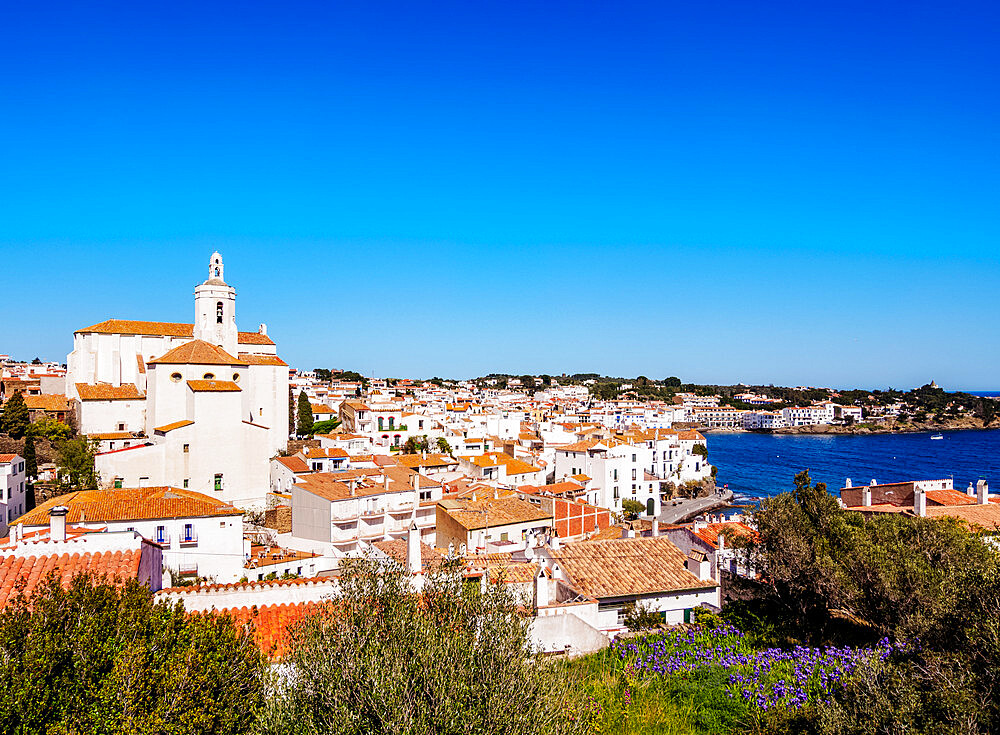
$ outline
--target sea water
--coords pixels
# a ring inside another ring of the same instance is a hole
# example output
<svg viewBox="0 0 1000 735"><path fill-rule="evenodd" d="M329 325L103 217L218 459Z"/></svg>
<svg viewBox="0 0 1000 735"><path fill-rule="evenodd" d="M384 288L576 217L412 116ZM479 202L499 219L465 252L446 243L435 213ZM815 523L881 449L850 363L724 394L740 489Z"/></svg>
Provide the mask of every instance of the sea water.
<svg viewBox="0 0 1000 735"><path fill-rule="evenodd" d="M953 478L955 488L964 491L969 483L983 478L994 485L993 492L1000 491L1000 431L943 431L943 440L930 440L931 433L860 435L775 435L751 433L707 433L708 460L718 467L717 484L729 486L736 496L736 501L757 499L793 489L793 475L807 468L814 482L825 482L831 491L841 489L849 476L854 485L900 481Z"/></svg>

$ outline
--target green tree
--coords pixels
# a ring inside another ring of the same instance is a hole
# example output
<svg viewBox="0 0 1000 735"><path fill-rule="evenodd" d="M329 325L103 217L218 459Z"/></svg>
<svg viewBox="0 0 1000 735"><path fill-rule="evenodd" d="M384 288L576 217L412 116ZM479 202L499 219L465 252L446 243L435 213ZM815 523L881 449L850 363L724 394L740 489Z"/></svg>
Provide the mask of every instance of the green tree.
<svg viewBox="0 0 1000 735"><path fill-rule="evenodd" d="M289 386L288 399L288 429L290 433L294 432L296 428L296 403L292 388Z"/></svg>
<svg viewBox="0 0 1000 735"><path fill-rule="evenodd" d="M681 381L678 377L672 376L665 379L664 382L664 386L672 388L678 388L682 385Z"/></svg>
<svg viewBox="0 0 1000 735"><path fill-rule="evenodd" d="M646 508L642 502L629 498L622 500L622 510L633 519L644 513Z"/></svg>
<svg viewBox="0 0 1000 735"><path fill-rule="evenodd" d="M37 459L34 436L30 434L25 437L24 448L23 446L22 455L25 461L26 474L30 481L38 475Z"/></svg>
<svg viewBox="0 0 1000 735"><path fill-rule="evenodd" d="M73 434L72 428L67 424L51 418L47 416L43 416L28 426L26 432L26 436L42 438L46 439L52 442L58 442L71 438Z"/></svg>
<svg viewBox="0 0 1000 735"><path fill-rule="evenodd" d="M262 696L266 663L251 638L234 627L228 617L212 614L186 614L181 604L154 603L151 591L132 579L121 587L84 575L75 576L66 588L54 574L40 583L30 598L17 594L0 612L0 720L6 733L80 733L133 734L246 733L253 724L254 704Z"/></svg>
<svg viewBox="0 0 1000 735"><path fill-rule="evenodd" d="M439 452L441 453L450 455L452 451L452 448L448 442L444 437L439 437L436 442L437 447Z"/></svg>
<svg viewBox="0 0 1000 735"><path fill-rule="evenodd" d="M94 464L95 444L85 437L80 437L63 441L58 447L59 469L61 478L74 490L80 490L97 489L98 479Z"/></svg>
<svg viewBox="0 0 1000 735"><path fill-rule="evenodd" d="M312 434L313 422L313 417L311 405L308 397L303 390L298 396L297 409L297 434L305 436Z"/></svg>
<svg viewBox="0 0 1000 735"><path fill-rule="evenodd" d="M409 437L403 445L402 450L402 454L415 454L429 451L429 443L427 435L419 436L414 435Z"/></svg>
<svg viewBox="0 0 1000 735"><path fill-rule="evenodd" d="M459 567L442 567L429 573L419 594L412 589L412 576L396 563L384 567L371 558L345 560L336 595L294 629L289 663L297 675L284 678L270 697L260 728L261 735L396 733L403 734L516 733L520 735L584 733L586 726L582 715L582 697L554 664L534 657L527 635L530 622L506 584L482 588L464 581Z"/></svg>
<svg viewBox="0 0 1000 735"><path fill-rule="evenodd" d="M700 456L706 459L708 458L708 453L706 445L702 443L697 443L692 446L692 454Z"/></svg>
<svg viewBox="0 0 1000 735"><path fill-rule="evenodd" d="M313 370L317 379L321 381L328 382L332 379L332 374L331 370L323 368L317 368Z"/></svg>
<svg viewBox="0 0 1000 735"><path fill-rule="evenodd" d="M28 409L21 393L16 391L3 406L3 412L0 416L0 431L15 439L19 439L24 436L30 422Z"/></svg>

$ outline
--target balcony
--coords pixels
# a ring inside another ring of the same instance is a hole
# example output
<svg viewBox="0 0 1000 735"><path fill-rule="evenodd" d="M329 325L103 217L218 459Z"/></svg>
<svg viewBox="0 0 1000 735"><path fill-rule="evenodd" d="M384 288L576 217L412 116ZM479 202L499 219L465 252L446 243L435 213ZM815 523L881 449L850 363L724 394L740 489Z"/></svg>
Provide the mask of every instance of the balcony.
<svg viewBox="0 0 1000 735"><path fill-rule="evenodd" d="M198 537L197 532L192 529L185 531L179 535L179 544L182 546L196 546L198 543Z"/></svg>
<svg viewBox="0 0 1000 735"><path fill-rule="evenodd" d="M153 538L154 542L163 546L168 547L171 545L171 539L170 534L166 533L156 533Z"/></svg>

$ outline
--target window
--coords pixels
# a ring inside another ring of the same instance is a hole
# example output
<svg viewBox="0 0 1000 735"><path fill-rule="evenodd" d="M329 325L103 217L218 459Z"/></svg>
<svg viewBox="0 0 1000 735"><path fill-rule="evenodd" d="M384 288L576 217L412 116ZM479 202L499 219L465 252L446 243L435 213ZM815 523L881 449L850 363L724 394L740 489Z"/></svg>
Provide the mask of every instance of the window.
<svg viewBox="0 0 1000 735"><path fill-rule="evenodd" d="M185 478L183 481L183 487L184 489L188 489L189 485L189 479Z"/></svg>
<svg viewBox="0 0 1000 735"><path fill-rule="evenodd" d="M216 306L217 318L217 323L222 325L223 321L223 317L224 307L223 302L219 301Z"/></svg>
<svg viewBox="0 0 1000 735"><path fill-rule="evenodd" d="M118 423L118 431L125 431L125 423L120 423L122 422Z"/></svg>
<svg viewBox="0 0 1000 735"><path fill-rule="evenodd" d="M186 443L183 446L183 453L189 453L190 445Z"/></svg>
<svg viewBox="0 0 1000 735"><path fill-rule="evenodd" d="M160 525L156 526L155 533L155 542L162 544L167 543L167 537L166 533L165 526Z"/></svg>
<svg viewBox="0 0 1000 735"><path fill-rule="evenodd" d="M203 379L208 380L212 380L216 379L214 374L209 372L204 374Z"/></svg>
<svg viewBox="0 0 1000 735"><path fill-rule="evenodd" d="M123 478L118 477L114 479L114 488L119 489L123 488Z"/></svg>
<svg viewBox="0 0 1000 735"><path fill-rule="evenodd" d="M633 481L637 479L637 472L635 468L633 468L632 471L632 479Z"/></svg>
<svg viewBox="0 0 1000 735"><path fill-rule="evenodd" d="M428 501L432 499L432 492L429 488L428 490L421 490L419 493L419 497L420 501Z"/></svg>
<svg viewBox="0 0 1000 735"><path fill-rule="evenodd" d="M423 429L424 427L424 422L423 420L419 420L418 423L418 429Z"/></svg>
<svg viewBox="0 0 1000 735"><path fill-rule="evenodd" d="M618 471L619 470L615 469L613 471L613 480L616 481L618 480Z"/></svg>
<svg viewBox="0 0 1000 735"><path fill-rule="evenodd" d="M226 527L226 523L225 521L221 521L219 525L221 529Z"/></svg>
<svg viewBox="0 0 1000 735"><path fill-rule="evenodd" d="M240 374L238 373L234 373L232 377L233 382L239 382L240 378Z"/></svg>
<svg viewBox="0 0 1000 735"><path fill-rule="evenodd" d="M503 542L509 541L509 533L507 532L503 532L500 536L500 541Z"/></svg>
<svg viewBox="0 0 1000 735"><path fill-rule="evenodd" d="M180 381L183 377L181 373L177 372L170 374L170 380L175 383L180 382Z"/></svg>
<svg viewBox="0 0 1000 735"><path fill-rule="evenodd" d="M183 540L186 542L191 542L196 540L193 524L187 522L184 526Z"/></svg>
<svg viewBox="0 0 1000 735"><path fill-rule="evenodd" d="M223 476L220 472L219 474L215 474L214 479L214 490L219 491L223 490Z"/></svg>

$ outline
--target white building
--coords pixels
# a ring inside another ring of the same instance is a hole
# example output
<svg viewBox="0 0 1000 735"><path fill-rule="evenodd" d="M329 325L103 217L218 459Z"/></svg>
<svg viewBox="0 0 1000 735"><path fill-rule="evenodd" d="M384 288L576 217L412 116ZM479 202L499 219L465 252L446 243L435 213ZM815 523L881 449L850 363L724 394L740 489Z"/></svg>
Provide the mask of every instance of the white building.
<svg viewBox="0 0 1000 735"><path fill-rule="evenodd" d="M66 508L65 520L80 532L101 530L113 533L133 531L162 548L162 564L173 573L211 578L219 582L237 581L245 574L244 565L249 551L244 545L242 511L207 495L170 487L145 487L72 492L49 500L17 519L24 535L46 528L50 525L50 511L57 507Z"/></svg>
<svg viewBox="0 0 1000 735"><path fill-rule="evenodd" d="M224 281L222 257L215 252L210 259L209 279L195 288L195 324L110 320L76 331L73 351L68 357L67 392L76 403L81 432L108 441L95 463L103 484L123 486L171 486L203 492L223 501L248 506L261 504L269 487L269 459L288 445L288 366L279 358L263 324L257 333L238 332L235 317L236 291ZM118 439L122 446L110 447Z"/></svg>
<svg viewBox="0 0 1000 735"><path fill-rule="evenodd" d="M25 511L26 475L25 460L17 454L0 454L0 536L7 535L9 523L19 516Z"/></svg>

